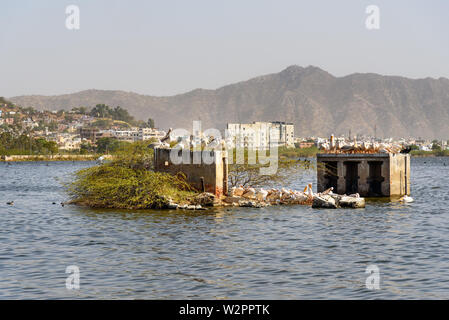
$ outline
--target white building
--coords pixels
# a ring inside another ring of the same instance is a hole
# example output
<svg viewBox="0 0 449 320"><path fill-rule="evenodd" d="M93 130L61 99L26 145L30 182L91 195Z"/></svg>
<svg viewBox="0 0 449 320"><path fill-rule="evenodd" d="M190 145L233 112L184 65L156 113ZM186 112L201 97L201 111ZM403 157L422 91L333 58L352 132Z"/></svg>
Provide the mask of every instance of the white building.
<svg viewBox="0 0 449 320"><path fill-rule="evenodd" d="M159 139L165 136L167 134L163 131L160 131L156 129L148 128L133 128L129 130L107 130L111 135L121 141L129 141L127 142L142 141L149 140L154 138Z"/></svg>
<svg viewBox="0 0 449 320"><path fill-rule="evenodd" d="M227 123L227 143L229 147L257 149L267 149L271 146L279 146L294 147L294 125L290 123L275 121L277 122L254 122L250 124Z"/></svg>

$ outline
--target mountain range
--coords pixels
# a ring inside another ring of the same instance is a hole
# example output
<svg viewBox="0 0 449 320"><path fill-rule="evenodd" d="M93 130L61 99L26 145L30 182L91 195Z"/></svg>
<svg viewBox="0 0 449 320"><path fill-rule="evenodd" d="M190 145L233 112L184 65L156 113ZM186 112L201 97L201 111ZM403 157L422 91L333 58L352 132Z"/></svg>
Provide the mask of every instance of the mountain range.
<svg viewBox="0 0 449 320"><path fill-rule="evenodd" d="M295 123L295 136L327 136L331 134L348 134L350 129L353 134L377 135L379 137L398 137L449 138L449 79L445 78L412 79L398 76L387 76L371 73L357 73L338 78L317 67L312 66L304 67L293 65L280 72L256 77L249 80L228 85L214 90L198 89L178 95L160 97L115 90L87 90L75 93L52 96L33 95L12 97L9 100L23 107L33 107L37 109L57 110L62 109L69 110L74 107L83 106L92 107L99 103L126 108L136 118L145 120L152 117L159 128L183 128L191 130L193 120L202 120L202 129L213 128L223 129L228 122L283 121Z"/></svg>

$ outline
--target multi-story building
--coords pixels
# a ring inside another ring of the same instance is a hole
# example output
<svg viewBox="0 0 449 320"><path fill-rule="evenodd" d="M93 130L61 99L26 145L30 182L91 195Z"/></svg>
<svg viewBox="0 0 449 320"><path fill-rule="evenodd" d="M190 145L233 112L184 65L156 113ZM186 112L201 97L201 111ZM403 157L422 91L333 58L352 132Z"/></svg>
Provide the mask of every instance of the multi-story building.
<svg viewBox="0 0 449 320"><path fill-rule="evenodd" d="M97 136L99 132L99 128L82 127L80 128L79 129L79 133L82 140L89 140L93 143L95 143L97 139Z"/></svg>
<svg viewBox="0 0 449 320"><path fill-rule="evenodd" d="M164 131L160 131L156 129L148 128L133 128L129 130L110 130L112 136L118 139L118 140L131 142L138 141L144 141L149 140L154 138L159 139L165 136L166 133Z"/></svg>
<svg viewBox="0 0 449 320"><path fill-rule="evenodd" d="M248 148L267 149L274 146L279 146L294 147L294 125L291 123L277 121L273 122L254 122L250 124L227 123L227 142L230 147L243 148Z"/></svg>

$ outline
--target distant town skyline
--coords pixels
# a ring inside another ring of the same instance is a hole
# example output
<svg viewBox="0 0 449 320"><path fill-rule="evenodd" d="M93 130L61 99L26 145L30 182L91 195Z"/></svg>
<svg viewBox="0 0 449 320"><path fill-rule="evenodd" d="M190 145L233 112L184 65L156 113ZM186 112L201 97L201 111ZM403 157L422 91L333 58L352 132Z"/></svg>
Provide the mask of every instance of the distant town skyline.
<svg viewBox="0 0 449 320"><path fill-rule="evenodd" d="M0 83L0 96L10 97L30 94L51 95L71 93L89 89L133 91L142 94L166 96L187 92L197 88L212 89L261 75L278 72L289 65L316 66L338 77L354 73L374 73L412 78L449 78L449 43L447 35L449 3L442 0L427 4L421 1L347 1L338 3L334 1L207 1L106 1L66 0L55 2L50 0L34 1L27 0L19 1L5 0L0 3L0 60L2 64L2 79ZM364 24L368 15L365 11L368 5L377 5L380 11L380 30L368 30ZM80 30L67 30L66 25L66 8L71 4L80 8Z"/></svg>

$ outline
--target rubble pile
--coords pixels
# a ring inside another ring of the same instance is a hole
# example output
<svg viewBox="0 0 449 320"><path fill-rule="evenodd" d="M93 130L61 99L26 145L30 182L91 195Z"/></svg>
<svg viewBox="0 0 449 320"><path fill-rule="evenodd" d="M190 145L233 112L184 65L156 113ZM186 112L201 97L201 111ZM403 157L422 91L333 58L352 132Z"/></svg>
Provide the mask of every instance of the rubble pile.
<svg viewBox="0 0 449 320"><path fill-rule="evenodd" d="M245 207L260 208L275 205L310 205L314 208L365 208L365 199L356 194L350 195L340 195L332 193L333 187L321 193L314 193L310 183L301 191L283 188L279 189L272 188L266 190L262 188L257 189L250 187L245 188L242 186L232 188L229 195L218 198L211 193L204 192L191 199L189 203L181 204L177 204L169 199L166 209L203 210L207 207Z"/></svg>

